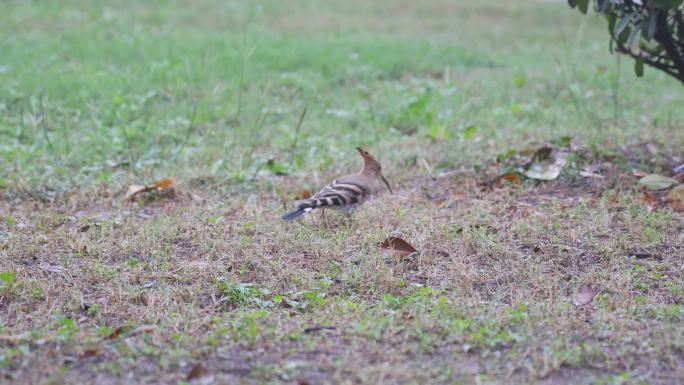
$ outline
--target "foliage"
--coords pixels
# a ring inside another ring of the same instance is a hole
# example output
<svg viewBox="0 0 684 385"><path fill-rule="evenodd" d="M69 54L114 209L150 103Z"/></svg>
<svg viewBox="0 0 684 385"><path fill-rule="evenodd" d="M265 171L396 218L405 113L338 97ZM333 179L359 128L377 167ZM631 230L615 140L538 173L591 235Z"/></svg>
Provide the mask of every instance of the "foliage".
<svg viewBox="0 0 684 385"><path fill-rule="evenodd" d="M664 72L680 81L684 85L684 7L681 0L593 0L595 10L599 13L605 15L608 24L610 36L610 51L614 49L620 53L626 54L635 59L634 69L637 76L643 76L643 65L645 64ZM578 9L585 15L588 11L590 0L567 0L570 6Z"/></svg>

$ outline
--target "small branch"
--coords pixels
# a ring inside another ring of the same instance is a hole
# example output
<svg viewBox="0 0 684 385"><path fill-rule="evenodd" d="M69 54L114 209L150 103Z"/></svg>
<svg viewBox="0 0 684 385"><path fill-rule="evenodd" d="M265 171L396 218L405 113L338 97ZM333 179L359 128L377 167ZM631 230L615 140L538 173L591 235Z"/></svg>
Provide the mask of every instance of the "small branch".
<svg viewBox="0 0 684 385"><path fill-rule="evenodd" d="M291 147L289 160L288 162L291 167L293 159L297 146L300 129L301 127L307 111L307 107L305 106L300 116L298 123L296 127L295 137L293 143Z"/></svg>
<svg viewBox="0 0 684 385"><path fill-rule="evenodd" d="M665 64L658 62L657 59L665 59L664 57L659 57L653 60L652 56L638 55L631 52L622 46L620 44L615 51L629 56L636 60L641 58L644 62L644 63L665 73L679 80L679 76L674 66L669 66Z"/></svg>
<svg viewBox="0 0 684 385"><path fill-rule="evenodd" d="M658 15L657 22L657 28L654 37L663 47L667 53L667 55L672 61L677 71L677 75L676 77L680 82L684 84L684 60L680 53L676 43L673 39L667 26L667 12L662 12Z"/></svg>

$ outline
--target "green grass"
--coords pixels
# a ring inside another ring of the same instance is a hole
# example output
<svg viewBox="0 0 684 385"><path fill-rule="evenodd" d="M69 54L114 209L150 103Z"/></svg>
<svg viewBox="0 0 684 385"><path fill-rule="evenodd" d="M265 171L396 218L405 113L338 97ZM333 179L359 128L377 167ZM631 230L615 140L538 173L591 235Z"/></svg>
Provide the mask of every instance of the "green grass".
<svg viewBox="0 0 684 385"><path fill-rule="evenodd" d="M565 383L569 384L676 383L684 374L683 282L681 271L683 217L661 201L653 208L647 206L631 169L661 172L681 160L684 92L673 80L648 68L643 79L634 78L630 60L609 55L604 22L595 16L583 18L562 2L532 1L344 1L194 1L5 2L0 17L0 375L3 383L184 383L192 367L199 363L219 383L464 383ZM359 167L355 147L364 146L379 157L396 195L381 194L356 214L353 225L323 228L317 219L287 224L276 220L303 189L316 190L337 174ZM557 181L492 184L493 178L520 163L514 155L547 142L561 148L573 140L570 160ZM127 202L121 199L130 184L147 183L173 177L177 194ZM417 258L387 258L374 245L390 235L405 237L422 252ZM599 293L590 305L578 308L569 300L578 286L590 283ZM599 165L604 179L583 178L580 170Z"/></svg>

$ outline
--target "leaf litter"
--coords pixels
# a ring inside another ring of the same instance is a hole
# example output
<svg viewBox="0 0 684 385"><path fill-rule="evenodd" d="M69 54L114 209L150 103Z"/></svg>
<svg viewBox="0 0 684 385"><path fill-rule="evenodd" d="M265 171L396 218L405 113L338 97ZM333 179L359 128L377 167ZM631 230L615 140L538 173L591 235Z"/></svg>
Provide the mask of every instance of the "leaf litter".
<svg viewBox="0 0 684 385"><path fill-rule="evenodd" d="M166 178L153 184L139 185L131 185L124 196L124 200L133 200L137 196L142 193L153 191L172 194L173 190L173 182L171 178Z"/></svg>
<svg viewBox="0 0 684 385"><path fill-rule="evenodd" d="M665 199L675 211L680 212L684 212L684 184L680 184L668 192Z"/></svg>
<svg viewBox="0 0 684 385"><path fill-rule="evenodd" d="M666 189L678 183L676 179L668 177L658 174L650 174L642 177L637 183L642 186L648 190L652 190L654 191Z"/></svg>
<svg viewBox="0 0 684 385"><path fill-rule="evenodd" d="M555 149L545 146L538 149L533 156L530 162L524 165L520 171L523 174L528 178L537 180L548 181L556 179L560 174L567 161L567 156L570 152L566 150Z"/></svg>
<svg viewBox="0 0 684 385"><path fill-rule="evenodd" d="M388 237L382 242L377 245L379 247L386 253L390 255L397 256L401 258L411 256L420 252L402 238L398 237Z"/></svg>

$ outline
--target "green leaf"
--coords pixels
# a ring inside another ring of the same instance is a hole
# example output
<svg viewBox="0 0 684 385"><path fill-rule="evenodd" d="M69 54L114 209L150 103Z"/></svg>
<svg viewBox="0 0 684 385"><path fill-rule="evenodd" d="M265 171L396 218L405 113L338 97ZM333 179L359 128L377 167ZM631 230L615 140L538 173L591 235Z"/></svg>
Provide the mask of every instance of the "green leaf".
<svg viewBox="0 0 684 385"><path fill-rule="evenodd" d="M639 35L640 29L635 27L631 29L628 40L627 39L626 47L630 52L634 52L633 49L634 44L638 41L638 37L637 36Z"/></svg>
<svg viewBox="0 0 684 385"><path fill-rule="evenodd" d="M0 281L2 281L7 285L11 284L12 283L16 280L16 273L14 272L1 272L0 275Z"/></svg>
<svg viewBox="0 0 684 385"><path fill-rule="evenodd" d="M644 187L649 190L660 190L668 188L675 184L679 182L672 178L668 177L658 174L651 174L645 176L640 179L638 183Z"/></svg>
<svg viewBox="0 0 684 385"><path fill-rule="evenodd" d="M635 60L634 70L637 77L643 77L644 71L644 60L641 56Z"/></svg>
<svg viewBox="0 0 684 385"><path fill-rule="evenodd" d="M615 29L617 18L613 13L605 15L608 22L608 25L609 33L612 35Z"/></svg>
<svg viewBox="0 0 684 385"><path fill-rule="evenodd" d="M620 20L613 31L613 35L616 37L622 33L628 25L632 18L632 14L625 14Z"/></svg>
<svg viewBox="0 0 684 385"><path fill-rule="evenodd" d="M584 14L586 14L588 10L589 0L578 0L577 3L579 10Z"/></svg>
<svg viewBox="0 0 684 385"><path fill-rule="evenodd" d="M622 34L621 32L618 36L617 35L615 40L620 44L629 48L626 44L631 33L632 28L631 27L627 27L623 29Z"/></svg>
<svg viewBox="0 0 684 385"><path fill-rule="evenodd" d="M652 0L651 5L656 8L663 9L670 9L675 8L682 4L682 0Z"/></svg>
<svg viewBox="0 0 684 385"><path fill-rule="evenodd" d="M466 127L463 133L463 135L464 139L468 139L474 136L477 130L477 128L473 125Z"/></svg>
<svg viewBox="0 0 684 385"><path fill-rule="evenodd" d="M614 14L607 14L606 17L608 24L609 33L611 37L609 44L609 51L612 55L613 51L613 44L615 40L615 36L613 32L615 29L616 22L617 18Z"/></svg>

